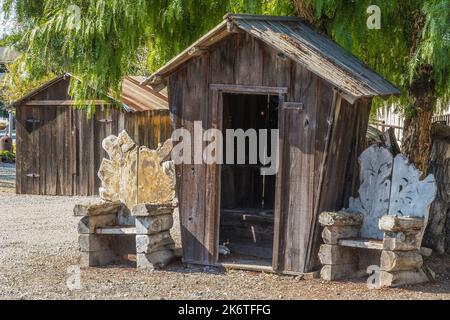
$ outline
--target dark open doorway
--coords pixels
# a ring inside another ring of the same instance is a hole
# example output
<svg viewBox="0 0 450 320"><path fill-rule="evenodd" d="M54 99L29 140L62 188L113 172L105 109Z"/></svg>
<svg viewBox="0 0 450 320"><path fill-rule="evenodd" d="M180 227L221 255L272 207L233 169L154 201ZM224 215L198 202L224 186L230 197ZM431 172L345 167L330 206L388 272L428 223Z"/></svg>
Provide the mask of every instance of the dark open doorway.
<svg viewBox="0 0 450 320"><path fill-rule="evenodd" d="M224 164L221 171L221 200L219 239L220 245L225 246L229 249L230 254L226 256L220 255L218 262L232 264L241 264L270 267L272 266L273 245L274 237L274 219L276 175L265 176L261 174L261 170L264 166L260 154L272 155L270 129L278 129L278 116L279 96L269 95L237 94L223 93L223 131L225 135L227 129L240 130L246 131L253 128L256 132L256 140L246 137L245 142L245 164L238 164L238 138L234 142L234 150L227 150L226 142L224 149ZM267 143L260 144L262 138L259 134L260 129L267 129ZM231 165L226 159L232 151L234 155L234 161ZM267 150L260 150L264 145ZM255 150L257 161L255 161Z"/></svg>

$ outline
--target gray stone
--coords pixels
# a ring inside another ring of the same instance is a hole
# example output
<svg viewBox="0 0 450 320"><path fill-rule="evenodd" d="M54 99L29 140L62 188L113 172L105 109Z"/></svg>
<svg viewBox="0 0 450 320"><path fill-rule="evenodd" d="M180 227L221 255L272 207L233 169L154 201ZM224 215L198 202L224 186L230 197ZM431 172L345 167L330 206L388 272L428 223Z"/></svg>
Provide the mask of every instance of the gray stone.
<svg viewBox="0 0 450 320"><path fill-rule="evenodd" d="M80 256L79 263L81 267L97 267L109 265L114 263L118 261L119 259L116 255L112 250L102 250L104 251L86 252L80 252Z"/></svg>
<svg viewBox="0 0 450 320"><path fill-rule="evenodd" d="M359 237L360 233L360 231L359 227L349 226L332 226L328 227L325 227L322 233L322 237L326 245L327 244L336 245L339 241L341 239L351 238L355 238Z"/></svg>
<svg viewBox="0 0 450 320"><path fill-rule="evenodd" d="M358 264L358 255L356 249L343 247L338 245L329 245L325 244L320 247L319 258L322 264L326 265L349 264Z"/></svg>
<svg viewBox="0 0 450 320"><path fill-rule="evenodd" d="M146 254L167 248L172 249L174 248L175 244L168 231L154 235L136 235L136 251L139 255L139 253L146 253Z"/></svg>
<svg viewBox="0 0 450 320"><path fill-rule="evenodd" d="M137 268L142 269L146 269L153 270L156 268L164 268L175 259L175 255L172 250L162 250L148 254L138 253L136 258L137 264Z"/></svg>
<svg viewBox="0 0 450 320"><path fill-rule="evenodd" d="M91 252L102 251L111 249L111 240L112 240L110 236L99 235L89 234L83 234L79 235L79 248L81 252Z"/></svg>
<svg viewBox="0 0 450 320"><path fill-rule="evenodd" d="M117 216L114 214L110 214L112 215L107 215L87 217L83 217L78 224L78 233L81 234L93 234L95 233L97 228L102 227L112 226L116 225L117 221Z"/></svg>
<svg viewBox="0 0 450 320"><path fill-rule="evenodd" d="M412 285L424 283L430 281L422 269L418 271L407 271L391 272L381 271L379 275L380 279L380 283L381 287L398 287L408 285Z"/></svg>
<svg viewBox="0 0 450 320"><path fill-rule="evenodd" d="M359 277L358 276L358 268L357 264L343 264L341 265L324 265L321 270L321 279L328 281L341 280L355 278Z"/></svg>
<svg viewBox="0 0 450 320"><path fill-rule="evenodd" d="M173 204L171 203L167 203L169 204L139 204L133 207L132 212L131 214L136 217L148 217L162 215L173 214L174 208L175 208Z"/></svg>
<svg viewBox="0 0 450 320"><path fill-rule="evenodd" d="M154 217L136 217L136 233L139 235L153 235L161 232L168 231L172 228L173 224L173 218L171 214L167 215L163 215Z"/></svg>

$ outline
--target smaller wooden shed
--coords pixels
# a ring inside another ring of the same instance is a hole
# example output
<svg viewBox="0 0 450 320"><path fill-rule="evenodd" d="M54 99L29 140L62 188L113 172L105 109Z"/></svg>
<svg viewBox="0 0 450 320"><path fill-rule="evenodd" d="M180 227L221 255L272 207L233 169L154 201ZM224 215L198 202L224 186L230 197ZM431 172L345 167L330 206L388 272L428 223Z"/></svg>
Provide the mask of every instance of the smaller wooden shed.
<svg viewBox="0 0 450 320"><path fill-rule="evenodd" d="M70 196L74 195L83 196L97 195L100 183L97 173L102 160L106 155L102 147L102 140L110 135L117 135L123 130L127 131L137 144L153 148L170 137L172 130L169 116L167 98L165 94L156 92L148 86L140 85L141 77L124 77L119 109L111 97L107 106L102 105L106 101L99 101L96 113L89 119L86 111L75 107L75 101L69 96L70 74L63 74L41 86L13 104L16 110L16 136L17 140L16 179L16 193L22 194Z"/></svg>
<svg viewBox="0 0 450 320"><path fill-rule="evenodd" d="M275 176L262 176L260 170L265 164L184 164L176 166L177 186L180 214L184 262L205 265L231 265L287 273L301 273L314 270L318 265L317 254L320 241L320 232L317 219L319 213L326 210L340 210L358 187L358 156L365 147L365 139L373 97L387 97L401 93L395 87L327 37L320 35L295 17L282 17L247 15L227 15L221 23L145 81L155 89L168 87L170 110L175 128L183 128L195 135L195 121L200 121L204 129L279 130L279 170ZM219 256L221 244L232 250L229 257Z"/></svg>

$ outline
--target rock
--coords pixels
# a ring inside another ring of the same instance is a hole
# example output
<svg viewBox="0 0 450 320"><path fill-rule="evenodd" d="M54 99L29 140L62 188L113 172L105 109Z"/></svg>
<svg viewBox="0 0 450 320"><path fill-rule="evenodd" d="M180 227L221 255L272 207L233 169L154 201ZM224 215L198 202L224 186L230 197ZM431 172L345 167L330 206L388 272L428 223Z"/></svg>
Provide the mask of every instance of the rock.
<svg viewBox="0 0 450 320"><path fill-rule="evenodd" d="M338 244L339 240L342 239L351 238L355 238L359 237L360 231L359 227L349 226L331 226L329 227L325 227L322 233L322 238L326 244L334 245Z"/></svg>
<svg viewBox="0 0 450 320"><path fill-rule="evenodd" d="M137 205L133 207L132 212L131 214L136 217L150 217L154 216L172 214L175 208L173 204L172 203L162 204L159 203L151 204L142 203Z"/></svg>
<svg viewBox="0 0 450 320"><path fill-rule="evenodd" d="M353 264L358 264L358 256L356 250L352 248L349 248L336 245L325 245L320 246L319 257L322 264L327 265Z"/></svg>
<svg viewBox="0 0 450 320"><path fill-rule="evenodd" d="M358 226L362 225L364 219L362 214L354 213L350 213L342 211L340 212L324 212L320 214L319 219L319 223L323 226Z"/></svg>
<svg viewBox="0 0 450 320"><path fill-rule="evenodd" d="M408 285L413 285L427 282L430 281L422 269L418 271L406 271L392 272L380 271L379 275L380 283L380 287L396 287Z"/></svg>
<svg viewBox="0 0 450 320"><path fill-rule="evenodd" d="M431 257L433 253L433 250L429 248L423 247L421 247L420 250L421 255L424 257Z"/></svg>
<svg viewBox="0 0 450 320"><path fill-rule="evenodd" d="M74 208L74 216L84 217L88 216L90 217L94 216L111 215L116 215L121 207L121 202L107 202L103 203L87 205L76 205Z"/></svg>
<svg viewBox="0 0 450 320"><path fill-rule="evenodd" d="M422 230L413 230L408 232L386 232L384 236L383 245L383 249L387 251L410 251L419 250L421 244L422 234Z"/></svg>
<svg viewBox="0 0 450 320"><path fill-rule="evenodd" d="M111 237L109 236L89 234L81 234L78 239L79 247L79 248L81 252L94 252L99 251L110 250L111 248L110 243L111 245Z"/></svg>
<svg viewBox="0 0 450 320"><path fill-rule="evenodd" d="M164 215L152 217L136 217L136 233L139 235L153 235L161 232L168 231L172 228L173 224L173 218L171 214L167 214L169 215Z"/></svg>
<svg viewBox="0 0 450 320"><path fill-rule="evenodd" d="M388 232L398 232L407 231L405 232L416 230L421 230L424 226L424 219L422 218L401 217L395 216L390 216L386 215L381 218L379 222L379 226L380 230Z"/></svg>
<svg viewBox="0 0 450 320"><path fill-rule="evenodd" d="M356 264L343 264L339 265L324 265L321 270L320 274L322 279L328 281L340 280L352 278L357 278L357 273L358 269Z"/></svg>
<svg viewBox="0 0 450 320"><path fill-rule="evenodd" d="M147 254L138 253L136 258L137 268L140 269L144 269L153 270L157 268L162 268L166 267L169 263L173 261L175 257L174 253L170 250L163 250Z"/></svg>
<svg viewBox="0 0 450 320"><path fill-rule="evenodd" d="M417 270L421 268L423 264L423 260L421 254L417 251L393 252L395 251L383 251L381 255L381 270L386 271L398 271Z"/></svg>
<svg viewBox="0 0 450 320"><path fill-rule="evenodd" d="M105 201L113 202L120 200L120 177L117 173L121 171L120 161L115 161L103 159L98 172L98 178L102 181L102 185L99 190L99 194L101 198Z"/></svg>
<svg viewBox="0 0 450 320"><path fill-rule="evenodd" d="M168 231L154 235L136 235L136 251L138 254L141 253L149 254L149 253L160 250L165 248L169 249L174 249L175 244Z"/></svg>
<svg viewBox="0 0 450 320"><path fill-rule="evenodd" d="M81 234L93 234L95 233L97 228L102 227L114 226L117 222L117 216L114 214L110 214L108 215L84 217L83 217L78 224L78 233Z"/></svg>
<svg viewBox="0 0 450 320"><path fill-rule="evenodd" d="M109 265L119 260L119 259L116 255L112 250L101 250L103 251L87 252L80 252L80 254L79 263L81 267L98 267L102 266Z"/></svg>

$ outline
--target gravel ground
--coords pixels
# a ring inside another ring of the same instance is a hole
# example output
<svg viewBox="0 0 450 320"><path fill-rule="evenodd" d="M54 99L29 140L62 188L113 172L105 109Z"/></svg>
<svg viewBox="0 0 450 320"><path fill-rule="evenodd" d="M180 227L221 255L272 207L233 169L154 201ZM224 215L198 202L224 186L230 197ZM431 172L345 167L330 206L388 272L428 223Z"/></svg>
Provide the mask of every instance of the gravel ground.
<svg viewBox="0 0 450 320"><path fill-rule="evenodd" d="M11 164L1 163L0 161L0 192L13 192L15 187L15 164Z"/></svg>
<svg viewBox="0 0 450 320"><path fill-rule="evenodd" d="M0 299L443 299L450 300L450 257L446 256L431 258L427 263L437 274L437 282L401 289L368 290L364 281L324 283L320 280L303 280L298 277L277 276L272 274L205 268L186 268L178 262L165 271L149 272L136 270L129 266L81 269L81 290L69 290L66 284L69 277L68 268L77 265L77 223L79 219L72 216L73 204L96 201L96 198L76 198L15 195L10 175L15 167L0 165L0 245ZM179 232L175 231L174 236L179 243Z"/></svg>

